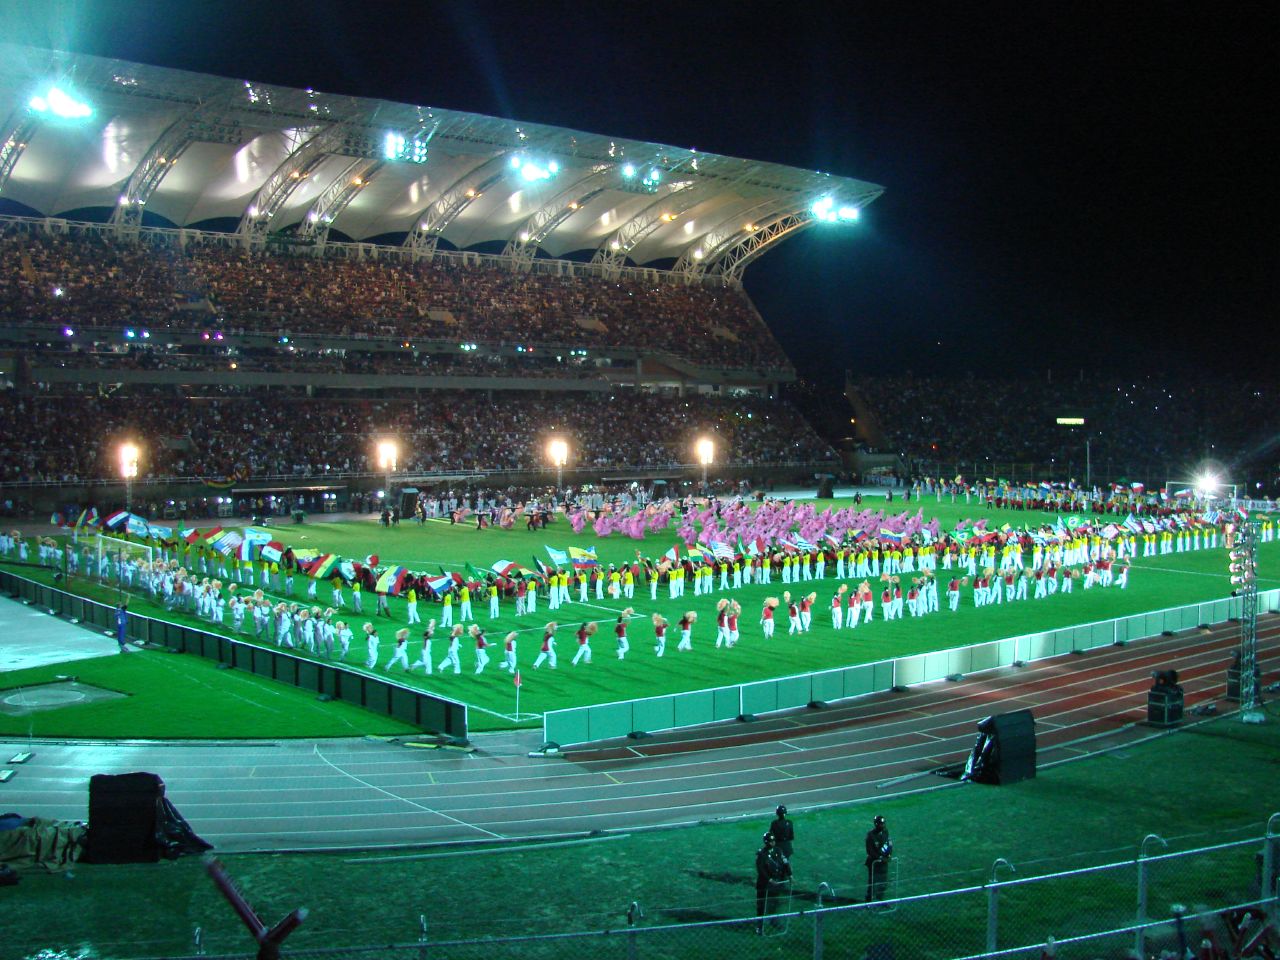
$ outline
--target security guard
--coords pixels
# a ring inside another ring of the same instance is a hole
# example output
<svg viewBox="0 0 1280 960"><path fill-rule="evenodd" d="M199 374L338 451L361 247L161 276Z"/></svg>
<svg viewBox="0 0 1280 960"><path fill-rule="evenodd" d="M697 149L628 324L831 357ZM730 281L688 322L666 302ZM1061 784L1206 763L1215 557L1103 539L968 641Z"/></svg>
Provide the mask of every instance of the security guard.
<svg viewBox="0 0 1280 960"><path fill-rule="evenodd" d="M762 838L762 846L756 855L756 878L757 934L763 934L763 926L768 896L772 893L776 894L781 886L791 879L791 868L785 856L778 850L773 834L767 831Z"/></svg>
<svg viewBox="0 0 1280 960"><path fill-rule="evenodd" d="M770 824L769 832L774 838L779 851L789 862L793 857L794 824L787 817L787 809L785 805L779 805L776 810L776 819Z"/></svg>
<svg viewBox="0 0 1280 960"><path fill-rule="evenodd" d="M893 845L883 816L876 815L873 821L873 828L866 834L865 841L866 856L865 862L868 871L867 902L883 900L888 877L888 864L893 852Z"/></svg>

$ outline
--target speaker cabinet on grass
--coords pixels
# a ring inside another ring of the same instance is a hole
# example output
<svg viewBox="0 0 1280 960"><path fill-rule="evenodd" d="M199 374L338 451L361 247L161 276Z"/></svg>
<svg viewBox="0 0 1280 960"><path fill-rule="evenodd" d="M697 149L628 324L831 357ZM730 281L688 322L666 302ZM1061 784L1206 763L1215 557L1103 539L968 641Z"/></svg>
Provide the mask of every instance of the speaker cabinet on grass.
<svg viewBox="0 0 1280 960"><path fill-rule="evenodd" d="M961 779L990 784L1010 784L1036 777L1036 744L1033 715L1029 709L986 717L978 723L978 736Z"/></svg>

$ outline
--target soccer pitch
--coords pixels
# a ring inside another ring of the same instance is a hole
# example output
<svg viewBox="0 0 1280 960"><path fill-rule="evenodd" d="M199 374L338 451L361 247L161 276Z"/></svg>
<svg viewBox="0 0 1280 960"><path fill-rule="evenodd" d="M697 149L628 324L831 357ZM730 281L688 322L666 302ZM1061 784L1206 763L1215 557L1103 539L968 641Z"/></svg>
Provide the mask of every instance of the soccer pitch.
<svg viewBox="0 0 1280 960"><path fill-rule="evenodd" d="M876 619L853 630L832 630L829 601L839 584L830 565L827 578L789 586L774 583L670 600L664 584L652 602L647 584L637 584L635 600L597 599L593 588L586 603L577 602L577 586L570 590L575 602L551 612L542 594L536 614L516 618L513 601L504 598L498 619L489 619L487 598L473 598L474 615L495 648L484 674L474 674L474 643L463 640L461 674L392 671L396 678L470 705L472 730L539 725L544 711L755 681L936 650L1217 598L1229 593L1226 551L1221 548L1135 560L1128 589L1098 589L975 609L967 587L957 613L943 609L927 616L882 622L877 602ZM500 559L531 567L535 556L545 559L544 543L558 549L595 544L602 567L634 560L637 550L655 558L677 541L673 531L639 541L617 536L598 538L588 529L576 536L563 518L542 531L483 529L445 521L409 522L387 529L370 516L367 520L272 527L280 542L357 559L377 553L381 565L402 565L415 572L462 571L467 562L482 570ZM962 519L988 519L991 526L1038 524L1054 515L926 500L908 505L896 501L888 511L923 508L926 520L936 516L945 530ZM381 639L377 674L391 657L395 630L406 623L406 604L400 597L390 599L391 618L374 616L375 596L366 595L363 616L344 613L356 633L346 663L362 671L366 653L360 623L377 623ZM783 594L816 591L811 633L788 637L785 614L779 617L775 637L764 641L758 622L764 598ZM715 603L724 596L741 602L740 641L734 649L715 649ZM519 723L514 719L516 691L511 676L499 669L502 639L511 629L518 632L517 658L522 677ZM558 620L559 669L532 669L545 622ZM577 625L586 621L599 622L592 663L571 666ZM631 649L624 661L617 660L612 625L627 605L636 611L628 626ZM691 651L677 652L675 623L686 609L698 612ZM665 657L655 657L650 615L656 611L671 621ZM1280 553L1274 542L1260 547L1260 566L1264 575ZM438 617L440 607L427 597L418 604L423 622ZM445 656L445 631L438 628L432 654L437 663ZM420 654L420 628L411 628L410 662ZM306 577L297 577L294 601L305 602ZM316 604L328 607L328 581L319 584ZM157 612L138 601L133 608L140 613ZM1280 579L1263 579L1260 587L1280 586ZM166 615L195 624L194 618Z"/></svg>

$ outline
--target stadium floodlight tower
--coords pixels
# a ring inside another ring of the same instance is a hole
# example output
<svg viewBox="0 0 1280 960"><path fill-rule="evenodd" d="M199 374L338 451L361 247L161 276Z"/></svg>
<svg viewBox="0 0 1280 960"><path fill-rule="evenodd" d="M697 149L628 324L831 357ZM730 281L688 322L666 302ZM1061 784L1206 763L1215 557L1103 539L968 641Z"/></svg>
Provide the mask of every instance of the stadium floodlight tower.
<svg viewBox="0 0 1280 960"><path fill-rule="evenodd" d="M698 461L701 465L702 484L705 492L708 480L708 467L714 461L715 445L713 440L706 437L698 438L695 448Z"/></svg>
<svg viewBox="0 0 1280 960"><path fill-rule="evenodd" d="M126 515L124 529L127 538L131 519L132 485L134 479L138 476L139 468L140 450L137 444L127 441L120 445L118 452L120 471L125 484L126 504ZM123 575L118 573L118 591L123 594ZM123 571L123 550L118 553L118 563Z"/></svg>
<svg viewBox="0 0 1280 960"><path fill-rule="evenodd" d="M377 447L377 458L379 467L385 474L384 506L391 502L391 480L398 463L398 445L394 440L385 439L378 442Z"/></svg>
<svg viewBox="0 0 1280 960"><path fill-rule="evenodd" d="M1240 624L1241 640L1239 661L1240 673L1240 720L1245 723L1258 724L1265 722L1259 698L1257 670L1257 597L1256 560L1259 525L1257 518L1242 517L1232 531L1230 523L1227 528L1231 582L1241 600Z"/></svg>
<svg viewBox="0 0 1280 960"><path fill-rule="evenodd" d="M568 444L564 439L554 438L547 444L547 456L551 463L555 466L557 474L557 496L563 487L563 471L568 461L569 449Z"/></svg>

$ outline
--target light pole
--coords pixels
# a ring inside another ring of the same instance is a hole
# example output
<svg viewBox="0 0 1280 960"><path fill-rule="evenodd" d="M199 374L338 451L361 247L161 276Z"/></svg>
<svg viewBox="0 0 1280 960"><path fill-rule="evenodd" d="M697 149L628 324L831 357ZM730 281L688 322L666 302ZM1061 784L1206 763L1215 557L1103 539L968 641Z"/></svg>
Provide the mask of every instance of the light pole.
<svg viewBox="0 0 1280 960"><path fill-rule="evenodd" d="M702 468L702 484L705 492L708 480L708 467L714 461L715 443L709 438L703 437L698 440L695 447L698 460Z"/></svg>
<svg viewBox="0 0 1280 960"><path fill-rule="evenodd" d="M397 466L398 460L398 446L394 440L380 440L377 445L378 467L385 472L385 492L384 509L390 505L391 497L391 477Z"/></svg>
<svg viewBox="0 0 1280 960"><path fill-rule="evenodd" d="M556 468L557 474L557 497L563 487L563 471L568 459L569 447L565 440L557 438L549 441L547 448L547 457Z"/></svg>
<svg viewBox="0 0 1280 960"><path fill-rule="evenodd" d="M121 475L125 483L126 505L125 535L127 539L131 517L132 481L138 476L140 451L138 446L131 442L124 442L119 449L119 463ZM118 552L117 576L118 580L118 592L123 593L123 561L122 548Z"/></svg>

